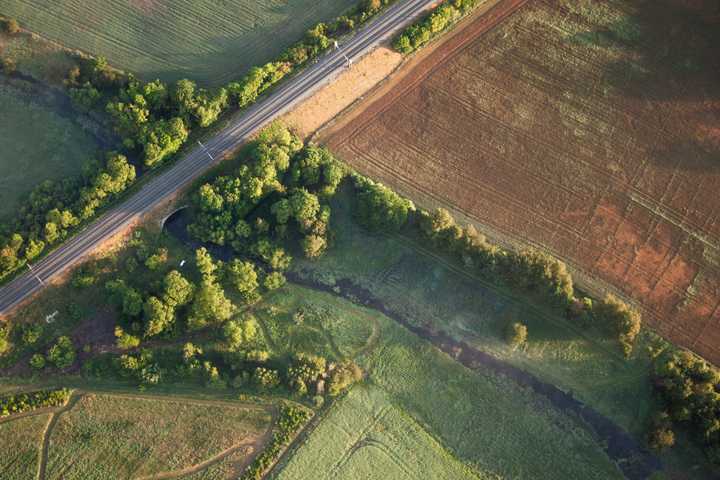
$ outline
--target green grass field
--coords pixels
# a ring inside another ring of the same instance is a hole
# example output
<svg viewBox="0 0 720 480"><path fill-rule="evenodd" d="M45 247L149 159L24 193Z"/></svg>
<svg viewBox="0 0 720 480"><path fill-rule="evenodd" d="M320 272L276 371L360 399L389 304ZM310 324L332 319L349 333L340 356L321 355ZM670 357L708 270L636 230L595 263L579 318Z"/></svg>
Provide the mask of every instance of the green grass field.
<svg viewBox="0 0 720 480"><path fill-rule="evenodd" d="M624 359L616 343L599 332L573 324L554 312L548 311L508 291L493 287L470 275L456 262L435 254L417 238L400 235L390 236L372 236L351 220L351 206L345 192L341 192L333 207L336 237L335 245L319 261L298 260L294 267L312 272L312 276L326 284L333 284L337 279L348 278L368 289L394 311L416 325L430 326L446 332L480 349L534 374L543 380L567 391L632 432L643 435L646 417L653 403L648 367L649 359L644 354L645 338L636 349L637 353L629 362ZM529 326L529 343L516 351L503 341L503 329L510 321L521 321Z"/></svg>
<svg viewBox="0 0 720 480"><path fill-rule="evenodd" d="M425 478L518 478L532 474L532 478L622 478L597 443L577 421L559 413L542 398L502 377L480 374L467 369L385 316L330 295L299 287L292 287L284 293L317 306L331 306L336 315L360 318L356 312L361 310L373 317L377 330L375 340L357 359L367 372L367 384L356 387L347 398L332 406L327 418L277 475L279 479L323 478L419 478L417 472L434 472Z"/></svg>
<svg viewBox="0 0 720 480"><path fill-rule="evenodd" d="M50 414L45 413L21 418L4 420L0 425L0 448L3 453L0 463L0 478L7 480L34 480L36 475L43 433L49 419Z"/></svg>
<svg viewBox="0 0 720 480"><path fill-rule="evenodd" d="M298 455L294 455L276 478L284 480L306 479L308 471L317 470L316 480L327 479L350 480L359 478L366 479L406 479L431 478L439 480L458 480L496 477L475 474L471 469L457 460L415 421L392 403L380 389L371 385L359 385L332 407L320 425L314 430Z"/></svg>
<svg viewBox="0 0 720 480"><path fill-rule="evenodd" d="M108 1L104 0L7 0L2 3L3 14L19 19L22 26L70 47L106 57L112 65L129 71L144 79L172 81L185 77L193 79L206 86L216 86L242 76L251 66L268 61L301 36L306 29L318 22L332 19L355 4L357 0L305 0L289 2L282 0L242 0L228 1L206 0L179 0L172 2L157 0Z"/></svg>
<svg viewBox="0 0 720 480"><path fill-rule="evenodd" d="M83 163L94 156L97 144L94 138L80 128L78 124L62 116L59 110L50 103L33 99L31 95L7 84L0 79L0 105L2 105L2 115L0 119L0 138L4 139L0 152L0 220L16 212L24 195L28 194L37 184L48 179L59 179L79 172Z"/></svg>
<svg viewBox="0 0 720 480"><path fill-rule="evenodd" d="M249 408L238 405L177 400L170 398L137 398L96 394L86 394L67 412L60 415L50 437L47 479L78 479L137 478L185 469L210 459L233 447L260 446L272 419L270 413L262 408Z"/></svg>

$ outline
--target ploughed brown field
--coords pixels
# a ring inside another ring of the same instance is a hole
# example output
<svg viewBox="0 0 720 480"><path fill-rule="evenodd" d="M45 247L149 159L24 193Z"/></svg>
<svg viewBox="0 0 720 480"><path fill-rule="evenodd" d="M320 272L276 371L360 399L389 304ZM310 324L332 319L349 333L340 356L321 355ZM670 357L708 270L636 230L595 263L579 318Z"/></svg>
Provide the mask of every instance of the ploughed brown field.
<svg viewBox="0 0 720 480"><path fill-rule="evenodd" d="M504 0L407 64L396 77L323 134L322 138L338 155L360 171L381 180L425 205L446 205L483 226L494 237L507 243L539 245L568 262L584 286L599 295L609 284L642 307L648 324L667 337L720 365L720 53L720 4L716 1L688 1Z"/></svg>

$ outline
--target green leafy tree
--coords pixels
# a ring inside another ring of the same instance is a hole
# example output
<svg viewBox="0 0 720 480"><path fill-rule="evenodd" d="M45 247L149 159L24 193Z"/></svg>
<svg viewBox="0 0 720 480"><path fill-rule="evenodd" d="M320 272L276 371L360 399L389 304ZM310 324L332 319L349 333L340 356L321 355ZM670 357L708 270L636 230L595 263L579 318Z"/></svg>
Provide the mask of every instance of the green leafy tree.
<svg viewBox="0 0 720 480"><path fill-rule="evenodd" d="M258 280L258 276L253 263L235 259L228 264L227 269L227 277L230 282L238 291L246 302L250 302L255 300L259 297L257 292L259 285Z"/></svg>
<svg viewBox="0 0 720 480"><path fill-rule="evenodd" d="M75 360L76 356L75 348L70 338L66 336L60 336L55 343L48 351L47 360L59 369L65 369L72 365Z"/></svg>
<svg viewBox="0 0 720 480"><path fill-rule="evenodd" d="M278 289L285 285L286 279L284 275L280 272L270 272L265 278L263 282L263 286L269 291Z"/></svg>
<svg viewBox="0 0 720 480"><path fill-rule="evenodd" d="M242 345L244 341L244 333L241 324L235 320L228 320L223 326L222 334L225 343L231 351L237 351Z"/></svg>
<svg viewBox="0 0 720 480"><path fill-rule="evenodd" d="M46 365L46 361L45 357L41 354L34 354L30 359L29 363L32 368L38 370L42 370Z"/></svg>
<svg viewBox="0 0 720 480"><path fill-rule="evenodd" d="M188 303L192 298L195 288L193 284L184 277L176 270L171 270L164 278L163 283L164 287L163 300L165 303L174 307L179 307Z"/></svg>
<svg viewBox="0 0 720 480"><path fill-rule="evenodd" d="M596 317L615 333L618 339L625 355L629 357L632 351L635 340L641 329L641 316L639 312L631 308L621 300L609 293L602 302L598 302L594 308L594 313Z"/></svg>
<svg viewBox="0 0 720 480"><path fill-rule="evenodd" d="M155 296L151 296L146 301L143 308L146 326L145 331L145 337L155 336L170 329L174 323L175 319L175 312L173 307L165 303Z"/></svg>
<svg viewBox="0 0 720 480"><path fill-rule="evenodd" d="M383 185L356 175L355 184L357 193L356 200L356 214L360 223L371 231L397 231L407 222L408 216L416 208L411 201L401 197L391 190Z"/></svg>
<svg viewBox="0 0 720 480"><path fill-rule="evenodd" d="M123 350L126 350L138 347L140 344L140 338L132 335L128 333L118 326L116 326L115 331L116 343L117 347Z"/></svg>
<svg viewBox="0 0 720 480"><path fill-rule="evenodd" d="M511 347L516 348L526 343L528 334L527 327L523 324L519 322L513 322L508 325L506 332L506 341Z"/></svg>
<svg viewBox="0 0 720 480"><path fill-rule="evenodd" d="M188 322L189 329L196 330L214 324L222 323L230 317L234 311L234 307L231 301L227 299L221 286L213 281L203 280L191 306L190 316Z"/></svg>

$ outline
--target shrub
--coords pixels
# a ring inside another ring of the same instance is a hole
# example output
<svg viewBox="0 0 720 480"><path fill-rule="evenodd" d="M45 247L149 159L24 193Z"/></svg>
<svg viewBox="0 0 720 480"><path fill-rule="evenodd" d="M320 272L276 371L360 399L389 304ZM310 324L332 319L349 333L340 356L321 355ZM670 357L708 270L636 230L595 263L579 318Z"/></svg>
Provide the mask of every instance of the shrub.
<svg viewBox="0 0 720 480"><path fill-rule="evenodd" d="M126 350L135 348L140 345L140 338L136 336L131 335L123 330L120 326L116 326L115 330L116 342L117 347L122 350Z"/></svg>
<svg viewBox="0 0 720 480"><path fill-rule="evenodd" d="M54 390L42 390L33 392L12 394L0 397L0 417L4 417L34 410L41 408L61 406L65 404L69 398L71 393L68 389L56 389Z"/></svg>
<svg viewBox="0 0 720 480"><path fill-rule="evenodd" d="M616 335L626 357L629 357L632 351L635 340L641 329L641 317L639 312L631 308L621 300L609 293L603 301L598 303L594 308L594 314L606 327Z"/></svg>
<svg viewBox="0 0 720 480"><path fill-rule="evenodd" d="M14 73L16 71L17 67L16 61L12 59L7 57L3 57L0 63L1 67L2 65L2 70L6 75L10 75Z"/></svg>
<svg viewBox="0 0 720 480"><path fill-rule="evenodd" d="M511 347L515 348L522 345L526 343L528 334L527 327L523 324L519 322L513 322L508 325L505 336L507 342Z"/></svg>
<svg viewBox="0 0 720 480"><path fill-rule="evenodd" d="M29 363L31 367L35 369L40 370L44 368L46 364L46 360L44 356L41 354L34 354L30 359Z"/></svg>
<svg viewBox="0 0 720 480"><path fill-rule="evenodd" d="M280 288L285 285L286 279L284 275L280 272L270 272L265 278L263 283L264 287L268 290L274 290Z"/></svg>
<svg viewBox="0 0 720 480"><path fill-rule="evenodd" d="M70 338L66 336L60 336L48 352L47 360L55 365L59 369L64 369L72 365L75 360L76 354L75 348Z"/></svg>
<svg viewBox="0 0 720 480"><path fill-rule="evenodd" d="M11 35L14 35L20 32L20 26L17 20L13 18L3 20L3 28L5 32Z"/></svg>
<svg viewBox="0 0 720 480"><path fill-rule="evenodd" d="M346 360L332 368L330 370L328 377L328 393L332 396L337 396L355 383L362 379L363 372L357 364L350 360Z"/></svg>
<svg viewBox="0 0 720 480"><path fill-rule="evenodd" d="M44 328L42 324L37 323L35 324L24 324L21 328L21 339L24 345L28 346L35 345L42 336Z"/></svg>
<svg viewBox="0 0 720 480"><path fill-rule="evenodd" d="M254 372L253 377L253 381L260 389L265 390L270 390L276 388L280 383L279 373L275 370L268 369L263 367L257 367Z"/></svg>
<svg viewBox="0 0 720 480"><path fill-rule="evenodd" d="M240 477L240 480L258 480L262 478L262 474L270 467L277 458L282 450L292 439L301 426L305 424L311 415L308 411L302 408L294 406L283 406L281 410L277 429L271 441L266 447L253 461L246 469Z"/></svg>

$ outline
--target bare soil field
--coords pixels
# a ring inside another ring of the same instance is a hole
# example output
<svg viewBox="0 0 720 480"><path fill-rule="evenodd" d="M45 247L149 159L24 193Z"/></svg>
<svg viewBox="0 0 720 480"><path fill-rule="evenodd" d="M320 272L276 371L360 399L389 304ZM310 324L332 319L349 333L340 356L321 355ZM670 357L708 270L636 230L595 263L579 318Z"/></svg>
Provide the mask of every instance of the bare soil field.
<svg viewBox="0 0 720 480"><path fill-rule="evenodd" d="M322 134L321 139L353 167L390 185L426 206L445 205L482 226L491 236L506 243L541 246L567 262L585 287L598 294L610 286L638 303L653 329L720 365L720 107L720 59L714 49L720 39L720 8L715 1L671 1L509 0L470 20L439 43L416 56L376 93Z"/></svg>

